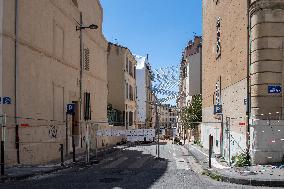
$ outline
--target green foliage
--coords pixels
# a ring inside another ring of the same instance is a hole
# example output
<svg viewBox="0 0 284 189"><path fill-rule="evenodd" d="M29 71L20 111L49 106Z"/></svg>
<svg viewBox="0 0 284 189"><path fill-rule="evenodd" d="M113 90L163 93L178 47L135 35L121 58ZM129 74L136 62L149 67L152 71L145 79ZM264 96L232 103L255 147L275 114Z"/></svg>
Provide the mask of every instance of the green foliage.
<svg viewBox="0 0 284 189"><path fill-rule="evenodd" d="M238 155L237 155L233 157L232 156L232 160L235 166L237 167L241 167L250 165L249 158L248 159L247 154L243 153Z"/></svg>
<svg viewBox="0 0 284 189"><path fill-rule="evenodd" d="M202 171L202 175L204 175L208 176L217 181L221 181L222 179L220 175L214 172L210 172L206 170L203 172Z"/></svg>
<svg viewBox="0 0 284 189"><path fill-rule="evenodd" d="M174 140L174 142L175 144L180 142L180 138L179 137L175 137Z"/></svg>
<svg viewBox="0 0 284 189"><path fill-rule="evenodd" d="M194 144L199 145L197 146L203 147L201 143L201 140L200 139L196 139L195 141L194 139Z"/></svg>
<svg viewBox="0 0 284 189"><path fill-rule="evenodd" d="M195 122L201 122L202 120L202 97L199 93L199 95L194 95L190 104L182 109L181 112L181 119L182 123L185 127L185 129L190 129L188 128L194 129L199 124Z"/></svg>

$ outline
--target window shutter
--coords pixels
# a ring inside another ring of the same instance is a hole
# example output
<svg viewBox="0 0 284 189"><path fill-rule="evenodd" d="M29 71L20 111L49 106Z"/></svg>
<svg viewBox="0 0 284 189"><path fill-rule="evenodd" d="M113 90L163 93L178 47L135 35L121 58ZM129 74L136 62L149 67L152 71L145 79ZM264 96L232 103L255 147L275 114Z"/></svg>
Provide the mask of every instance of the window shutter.
<svg viewBox="0 0 284 189"><path fill-rule="evenodd" d="M84 110L85 108L84 115L84 119L87 120L91 120L91 113L90 98L90 93L86 92L84 94L84 103L85 101L84 106Z"/></svg>
<svg viewBox="0 0 284 189"><path fill-rule="evenodd" d="M90 60L90 52L88 48L85 48L84 51L84 69L87 71L91 70L90 69L90 62L89 64Z"/></svg>

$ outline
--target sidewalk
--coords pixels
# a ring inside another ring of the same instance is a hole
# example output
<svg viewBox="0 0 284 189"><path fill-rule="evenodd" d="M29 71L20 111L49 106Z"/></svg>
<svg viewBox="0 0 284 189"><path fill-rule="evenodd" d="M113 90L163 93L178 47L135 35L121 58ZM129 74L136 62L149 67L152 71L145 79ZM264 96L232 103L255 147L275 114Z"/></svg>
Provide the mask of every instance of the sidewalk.
<svg viewBox="0 0 284 189"><path fill-rule="evenodd" d="M114 153L118 153L121 149L121 147L116 148L112 147L105 149L101 149L99 152L98 150L97 159L95 153L90 153L90 159L89 164L85 163L85 159L86 157L84 153L78 154L76 154L76 162L74 163L73 161L72 154L66 158L65 156L64 163L62 167L60 162L51 163L44 165L27 166L23 165L19 165L11 167L5 167L5 175L0 177L0 183L11 181L16 181L26 179L31 177L43 175L52 173L65 169L77 167L83 167L87 165L97 164L98 162L104 158L106 154Z"/></svg>
<svg viewBox="0 0 284 189"><path fill-rule="evenodd" d="M203 174L207 174L212 178L226 182L230 182L233 183L246 185L263 186L284 187L284 167L280 165L276 166L268 165L262 165L242 167L230 167L224 162L220 162L218 159L214 158L211 159L212 164L212 168L209 170L208 161L208 151L196 145L190 144L185 144L184 147L194 156L197 161L199 166L203 169Z"/></svg>

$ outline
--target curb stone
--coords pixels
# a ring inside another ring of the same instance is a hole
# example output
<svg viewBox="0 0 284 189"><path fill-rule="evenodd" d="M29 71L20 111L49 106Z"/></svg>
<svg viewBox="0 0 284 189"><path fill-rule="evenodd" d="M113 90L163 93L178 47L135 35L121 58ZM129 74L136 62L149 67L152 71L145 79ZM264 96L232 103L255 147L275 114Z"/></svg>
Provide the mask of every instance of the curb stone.
<svg viewBox="0 0 284 189"><path fill-rule="evenodd" d="M19 175L14 176L10 176L4 175L5 176L0 176L0 183L4 183L12 181L19 181L23 180L37 176L42 176L48 174L54 173L62 170L66 170L70 168L74 168L83 166L86 167L89 165L92 165L97 164L101 161L97 159L93 159L95 158L94 156L90 158L90 162L88 164L84 163L84 159L83 161L78 161L78 160L74 163L68 163L68 165L60 166L58 166L52 169L30 173ZM115 153L115 150L111 149L107 149L109 150L104 150L97 153L101 153L104 157L105 154L107 154Z"/></svg>
<svg viewBox="0 0 284 189"><path fill-rule="evenodd" d="M198 164L199 168L203 170L203 173L201 173L210 176L210 178L215 179L212 177L216 177L216 176L220 178L220 181L244 185L259 186L278 187L284 187L284 180L273 180L271 179L267 180L249 179L240 178L232 177L227 176L222 174L217 171L213 171L211 168L211 170L202 166L194 153L190 153L194 158L196 162L194 162L194 164ZM199 174L200 174L200 171L193 169L193 171ZM186 149L190 152L190 151L186 146L185 149Z"/></svg>

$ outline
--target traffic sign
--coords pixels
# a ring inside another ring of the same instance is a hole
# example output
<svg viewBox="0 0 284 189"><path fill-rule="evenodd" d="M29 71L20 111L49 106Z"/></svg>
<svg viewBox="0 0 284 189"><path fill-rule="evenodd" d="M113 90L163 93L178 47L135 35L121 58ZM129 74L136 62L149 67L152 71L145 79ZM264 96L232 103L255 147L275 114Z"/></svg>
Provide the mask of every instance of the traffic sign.
<svg viewBox="0 0 284 189"><path fill-rule="evenodd" d="M75 104L67 104L67 114L74 114L75 112Z"/></svg>
<svg viewBox="0 0 284 189"><path fill-rule="evenodd" d="M214 114L221 114L222 112L222 105L214 105Z"/></svg>
<svg viewBox="0 0 284 189"><path fill-rule="evenodd" d="M9 97L2 97L2 104L11 104L12 102L11 98ZM1 96L0 98L0 105L1 103Z"/></svg>
<svg viewBox="0 0 284 189"><path fill-rule="evenodd" d="M277 94L282 92L282 88L281 85L268 85L268 93Z"/></svg>

